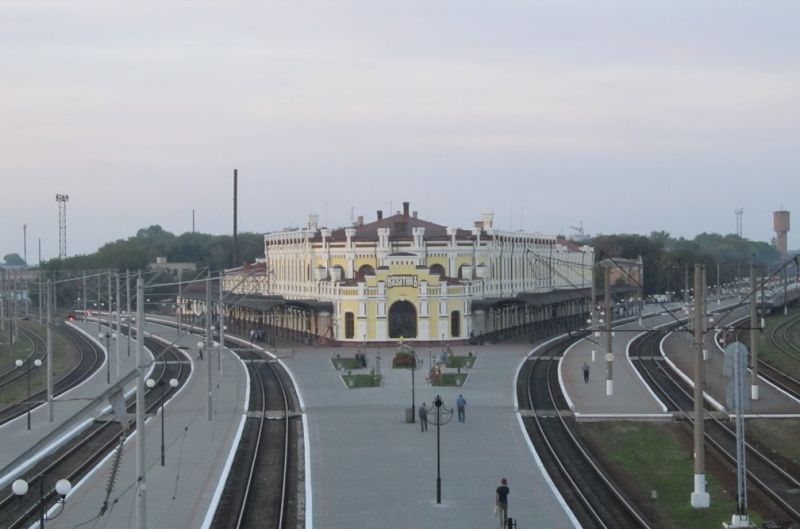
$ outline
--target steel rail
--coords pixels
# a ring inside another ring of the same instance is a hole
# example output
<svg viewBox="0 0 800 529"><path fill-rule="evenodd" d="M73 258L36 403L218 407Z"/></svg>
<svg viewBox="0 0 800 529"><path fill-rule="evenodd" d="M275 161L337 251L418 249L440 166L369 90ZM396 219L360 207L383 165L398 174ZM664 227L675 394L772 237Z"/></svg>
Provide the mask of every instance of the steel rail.
<svg viewBox="0 0 800 529"><path fill-rule="evenodd" d="M529 360L530 366L526 381L528 400L534 421L539 435L542 439L553 461L589 516L597 526L608 529L618 527L619 520L605 520L584 492L566 466L566 457L563 453L564 446L555 447L547 430L540 419L538 410L534 403L534 397L532 389L534 384L533 376L536 365L540 362L548 361L546 368L547 392L562 429L568 436L574 448L578 453L582 460L586 462L592 470L595 477L600 480L605 487L622 507L621 513L631 521L646 529L651 527L627 498L611 481L599 465L582 445L575 434L567 423L564 415L559 408L553 382L555 367L558 363L552 360L554 350L556 356L560 356L570 341L557 343L548 349L546 354L539 355Z"/></svg>

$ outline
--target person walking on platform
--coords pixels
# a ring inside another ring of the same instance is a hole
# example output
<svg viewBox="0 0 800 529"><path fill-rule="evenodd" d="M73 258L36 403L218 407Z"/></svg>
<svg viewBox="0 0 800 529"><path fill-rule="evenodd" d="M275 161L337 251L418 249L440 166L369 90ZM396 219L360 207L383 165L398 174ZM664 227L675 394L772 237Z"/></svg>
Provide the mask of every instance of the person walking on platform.
<svg viewBox="0 0 800 529"><path fill-rule="evenodd" d="M428 411L424 402L421 405L418 410L418 414L420 421L421 432L426 432L428 426L427 415Z"/></svg>
<svg viewBox="0 0 800 529"><path fill-rule="evenodd" d="M466 401L463 395L459 394L459 396L456 402L457 406L458 418L458 423L465 423L465 411Z"/></svg>
<svg viewBox="0 0 800 529"><path fill-rule="evenodd" d="M496 501L495 503L498 516L499 514L500 528L502 529L506 526L506 522L508 517L508 496L510 492L506 478L502 478L500 486L496 490Z"/></svg>
<svg viewBox="0 0 800 529"><path fill-rule="evenodd" d="M589 365L585 362L584 362L582 367L584 382L588 383L590 371Z"/></svg>

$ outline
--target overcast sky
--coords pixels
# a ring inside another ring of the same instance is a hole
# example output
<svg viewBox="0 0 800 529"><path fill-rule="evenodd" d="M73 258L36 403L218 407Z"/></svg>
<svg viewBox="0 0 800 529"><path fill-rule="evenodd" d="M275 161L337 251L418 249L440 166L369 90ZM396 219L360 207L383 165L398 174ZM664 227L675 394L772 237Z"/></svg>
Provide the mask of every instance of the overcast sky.
<svg viewBox="0 0 800 529"><path fill-rule="evenodd" d="M798 187L800 163L800 2L653 2L385 1L287 2L145 2L0 0L0 197L0 254L23 251L22 224L28 225L28 260L35 264L39 237L44 259L58 255L57 193L67 193L67 254L90 253L107 241L131 236L140 228L156 223L177 234L191 230L193 208L198 232L229 233L232 229L232 171L239 168L239 231L265 232L303 223L310 212L332 227L350 223L351 210L371 221L377 209L400 209L404 199L425 218L444 225L470 227L483 211L494 211L497 227L567 234L582 221L587 233L647 233L658 229L689 238L702 231L735 233L734 209L743 207L743 236L763 241L772 238L772 212L782 207L800 214ZM790 231L789 247L800 246Z"/></svg>

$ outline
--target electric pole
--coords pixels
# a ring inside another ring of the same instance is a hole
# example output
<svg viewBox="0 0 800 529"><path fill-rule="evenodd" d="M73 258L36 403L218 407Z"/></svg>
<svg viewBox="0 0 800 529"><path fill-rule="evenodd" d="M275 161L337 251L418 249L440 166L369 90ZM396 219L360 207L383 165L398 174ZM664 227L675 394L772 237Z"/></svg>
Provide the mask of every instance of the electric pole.
<svg viewBox="0 0 800 529"><path fill-rule="evenodd" d="M611 290L610 279L611 271L609 267L605 268L605 287L604 306L605 318L606 340L606 353L605 357L606 363L606 395L609 396L613 395L613 361L614 357L612 348L613 342L612 334L613 322L613 317L611 303Z"/></svg>
<svg viewBox="0 0 800 529"><path fill-rule="evenodd" d="M694 307L694 340L693 345L694 367L694 472L694 491L691 496L691 505L695 508L707 508L710 504L710 496L706 490L704 438L704 388L705 382L704 373L703 350L704 324L704 302L703 281L704 265L695 264L694 279L695 302Z"/></svg>
<svg viewBox="0 0 800 529"><path fill-rule="evenodd" d="M759 396L758 377L758 334L759 327L757 294L758 294L755 264L750 264L750 283L751 289L750 312L750 342L752 379L751 386L751 400L758 400Z"/></svg>

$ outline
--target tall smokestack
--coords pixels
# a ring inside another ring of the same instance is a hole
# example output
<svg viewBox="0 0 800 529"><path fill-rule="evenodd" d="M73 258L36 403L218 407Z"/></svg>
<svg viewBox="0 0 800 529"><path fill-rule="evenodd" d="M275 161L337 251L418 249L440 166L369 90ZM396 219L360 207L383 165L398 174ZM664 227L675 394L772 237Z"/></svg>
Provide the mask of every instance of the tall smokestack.
<svg viewBox="0 0 800 529"><path fill-rule="evenodd" d="M383 218L383 211L381 210L377 210L377 220L382 220Z"/></svg>
<svg viewBox="0 0 800 529"><path fill-rule="evenodd" d="M238 170L234 168L233 185L233 265L231 266L235 267L239 265L238 238L238 229L237 225L238 209Z"/></svg>
<svg viewBox="0 0 800 529"><path fill-rule="evenodd" d="M403 202L403 215L404 217L408 217L409 215L410 202Z"/></svg>

